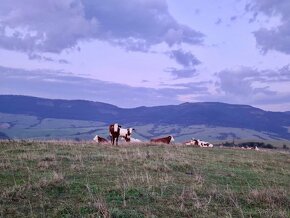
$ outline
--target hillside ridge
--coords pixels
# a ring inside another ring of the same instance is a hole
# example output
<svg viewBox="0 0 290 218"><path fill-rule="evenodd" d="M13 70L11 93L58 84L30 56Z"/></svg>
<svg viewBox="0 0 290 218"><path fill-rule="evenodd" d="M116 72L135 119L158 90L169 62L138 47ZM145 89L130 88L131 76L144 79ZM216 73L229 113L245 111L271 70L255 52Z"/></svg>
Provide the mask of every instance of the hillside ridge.
<svg viewBox="0 0 290 218"><path fill-rule="evenodd" d="M40 120L47 118L75 120L94 121L102 122L107 124L116 122L129 125L147 125L151 124L156 125L177 125L181 128L186 128L192 125L203 125L211 127L219 126L220 127L226 127L255 130L256 131L269 133L274 137L280 137L286 139L290 139L290 135L287 128L290 127L290 114L287 112L275 112L267 111L247 105L241 105L216 102L204 102L190 103L188 102L177 105L172 105L145 107L145 106L133 108L121 108L111 104L84 100L72 100L50 99L26 96L6 95L0 95L0 113L16 114L20 114L38 117Z"/></svg>

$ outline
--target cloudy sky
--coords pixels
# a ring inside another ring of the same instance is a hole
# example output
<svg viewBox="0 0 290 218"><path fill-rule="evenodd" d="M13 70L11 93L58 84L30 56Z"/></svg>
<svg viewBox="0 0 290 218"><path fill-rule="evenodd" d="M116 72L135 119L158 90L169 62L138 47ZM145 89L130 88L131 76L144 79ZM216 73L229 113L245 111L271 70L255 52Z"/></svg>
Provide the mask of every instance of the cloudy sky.
<svg viewBox="0 0 290 218"><path fill-rule="evenodd" d="M176 104L187 102L214 101L238 104L247 104L267 110L278 111L290 111L290 0L284 0L128 0L45 0L1 0L0 11L0 94L19 94L51 98L74 99L85 99L110 103L122 107L128 107Z"/></svg>

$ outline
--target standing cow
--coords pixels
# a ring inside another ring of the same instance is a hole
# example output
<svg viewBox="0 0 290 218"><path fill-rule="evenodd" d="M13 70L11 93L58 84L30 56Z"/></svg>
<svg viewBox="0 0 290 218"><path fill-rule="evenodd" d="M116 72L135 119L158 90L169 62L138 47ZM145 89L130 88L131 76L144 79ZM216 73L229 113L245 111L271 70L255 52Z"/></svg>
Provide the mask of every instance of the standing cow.
<svg viewBox="0 0 290 218"><path fill-rule="evenodd" d="M111 124L109 127L109 133L111 138L111 142L113 146L114 145L116 140L116 145L118 145L118 138L120 134L120 130L121 126L116 123L115 124Z"/></svg>
<svg viewBox="0 0 290 218"><path fill-rule="evenodd" d="M118 139L119 137L123 137L126 141L126 142L130 142L130 140L132 133L134 129L135 128L130 128L124 129L126 128L121 128L121 126L116 123L115 124L111 124L109 127L109 133L111 138L111 142L113 146L114 145L116 141L116 145L118 145Z"/></svg>

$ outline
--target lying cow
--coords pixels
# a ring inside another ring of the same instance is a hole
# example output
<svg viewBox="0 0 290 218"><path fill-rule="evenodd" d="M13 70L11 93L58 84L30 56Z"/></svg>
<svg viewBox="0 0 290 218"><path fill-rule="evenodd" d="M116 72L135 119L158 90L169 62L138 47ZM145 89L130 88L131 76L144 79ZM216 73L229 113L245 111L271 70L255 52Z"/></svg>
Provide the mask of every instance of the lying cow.
<svg viewBox="0 0 290 218"><path fill-rule="evenodd" d="M100 136L96 135L93 140L97 142L98 143L107 143L110 142L106 139Z"/></svg>
<svg viewBox="0 0 290 218"><path fill-rule="evenodd" d="M143 142L139 139L133 138L132 137L130 142L133 143L140 143Z"/></svg>
<svg viewBox="0 0 290 218"><path fill-rule="evenodd" d="M171 135L166 137L161 138L151 139L150 142L157 143L161 143L168 144L174 141L173 135L172 137Z"/></svg>
<svg viewBox="0 0 290 218"><path fill-rule="evenodd" d="M140 143L143 142L139 139L134 138L130 137L130 140L126 139L128 138L122 137L121 136L120 141L124 141L123 142L125 141L129 143Z"/></svg>
<svg viewBox="0 0 290 218"><path fill-rule="evenodd" d="M210 142L200 141L202 140L192 138L189 142L185 142L185 145L192 145L202 147L213 147L213 144L209 143Z"/></svg>

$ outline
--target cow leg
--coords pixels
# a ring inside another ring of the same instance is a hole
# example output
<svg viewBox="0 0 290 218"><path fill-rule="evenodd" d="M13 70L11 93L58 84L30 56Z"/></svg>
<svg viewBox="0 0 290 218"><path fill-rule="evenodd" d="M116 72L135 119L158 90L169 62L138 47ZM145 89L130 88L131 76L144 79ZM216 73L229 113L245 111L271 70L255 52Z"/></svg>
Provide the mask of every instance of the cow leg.
<svg viewBox="0 0 290 218"><path fill-rule="evenodd" d="M118 138L120 137L116 137L116 146L118 146Z"/></svg>
<svg viewBox="0 0 290 218"><path fill-rule="evenodd" d="M115 136L112 136L112 145L114 145L115 141Z"/></svg>

